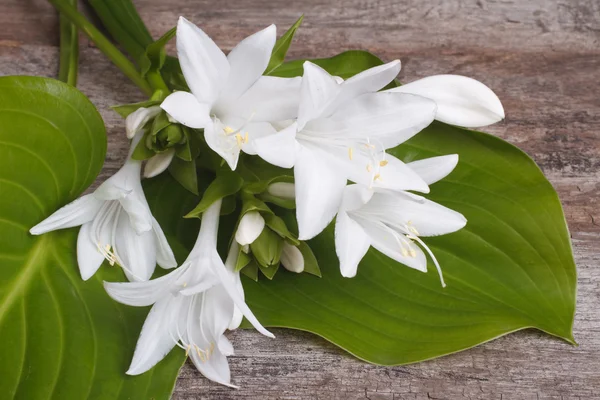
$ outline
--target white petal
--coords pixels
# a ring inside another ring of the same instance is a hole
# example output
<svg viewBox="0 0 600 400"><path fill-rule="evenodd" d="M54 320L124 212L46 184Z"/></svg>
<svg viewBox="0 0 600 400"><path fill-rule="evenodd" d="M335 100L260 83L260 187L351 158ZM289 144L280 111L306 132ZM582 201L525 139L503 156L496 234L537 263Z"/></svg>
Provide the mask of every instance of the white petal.
<svg viewBox="0 0 600 400"><path fill-rule="evenodd" d="M367 138L371 139L375 145L387 148L395 147L412 137L426 127L434 120L436 109L435 101L422 97L413 95L388 92L379 92L363 94L352 101L346 102L336 109L330 119L337 122L335 136L341 136Z"/></svg>
<svg viewBox="0 0 600 400"><path fill-rule="evenodd" d="M261 121L272 122L293 119L297 118L299 104L301 77L285 78L266 76L262 76L241 97L222 106L225 113L254 121Z"/></svg>
<svg viewBox="0 0 600 400"><path fill-rule="evenodd" d="M300 273L304 271L304 258L301 252L296 245L294 246L286 242L284 242L281 255L281 263L288 271L296 273Z"/></svg>
<svg viewBox="0 0 600 400"><path fill-rule="evenodd" d="M159 106L153 106L148 108L142 107L138 108L137 110L127 116L125 123L126 123L126 134L128 139L132 139L138 131L139 131L143 128L145 124L160 113L161 109Z"/></svg>
<svg viewBox="0 0 600 400"><path fill-rule="evenodd" d="M340 85L333 77L322 68L308 61L304 63L304 72L301 85L300 100L298 116L298 129L302 130L308 121L321 117L327 117L323 113L327 108L329 104L336 100L341 90Z"/></svg>
<svg viewBox="0 0 600 400"><path fill-rule="evenodd" d="M363 94L377 92L391 82L399 73L401 66L399 59L394 61L368 69L344 81L342 79L341 91L336 101L330 104L328 110L324 114L332 113L338 106Z"/></svg>
<svg viewBox="0 0 600 400"><path fill-rule="evenodd" d="M232 344L224 335L219 338L218 347L221 352L226 356L229 356L234 355L234 349Z"/></svg>
<svg viewBox="0 0 600 400"><path fill-rule="evenodd" d="M427 270L427 260L422 250L414 243L410 243L410 252L403 253L402 248L397 238L387 230L384 229L379 225L361 219L358 221L362 227L365 233L369 238L372 246L385 255L400 263L417 270L424 272Z"/></svg>
<svg viewBox="0 0 600 400"><path fill-rule="evenodd" d="M230 68L229 63L225 55L211 39L199 28L184 18L180 16L177 27L177 52L183 74L190 89L199 102L209 104L213 104L218 97L224 87L229 76Z"/></svg>
<svg viewBox="0 0 600 400"><path fill-rule="evenodd" d="M141 307L151 305L168 296L176 282L179 279L188 271L190 265L179 268L162 277L143 282L104 282L104 287L110 297L119 302L128 305Z"/></svg>
<svg viewBox="0 0 600 400"><path fill-rule="evenodd" d="M225 160L228 164L231 170L235 170L238 162L241 149L242 148L233 141L232 136L226 136L224 133L225 126L219 121L215 121L215 123L211 123L204 128L204 137L208 146Z"/></svg>
<svg viewBox="0 0 600 400"><path fill-rule="evenodd" d="M240 271L236 272L235 269L240 248L236 241L234 240L231 245L225 262L225 266L230 273L235 284L238 290L241 294L243 299L245 297L240 277ZM233 315L227 329L232 330L237 329L240 325L243 319L243 315L237 306L234 305ZM226 355L233 355L233 349L231 349L231 353L222 349L220 350ZM225 337L223 335L222 339Z"/></svg>
<svg viewBox="0 0 600 400"><path fill-rule="evenodd" d="M493 124L503 119L505 115L501 102L491 89L479 81L467 77L455 75L435 75L418 80L390 90L396 92L411 93L432 99L438 104L436 119L449 124L467 127L478 127Z"/></svg>
<svg viewBox="0 0 600 400"><path fill-rule="evenodd" d="M105 259L103 255L98 251L97 244L92 241L90 233L91 231L92 222L88 222L83 224L79 232L77 242L77 260L81 276L84 281L89 279L99 268Z"/></svg>
<svg viewBox="0 0 600 400"><path fill-rule="evenodd" d="M424 193L429 193L430 189L423 179L409 167L397 158L390 155L386 155L386 159L387 165L376 167L380 178L373 180L373 187L386 188L397 191L406 190L412 190Z"/></svg>
<svg viewBox="0 0 600 400"><path fill-rule="evenodd" d="M176 344L169 332L171 328L171 314L173 310L170 306L174 300L170 297L163 299L155 304L150 311L146 319L139 337L131 364L127 372L128 375L138 375L149 370L167 355Z"/></svg>
<svg viewBox="0 0 600 400"><path fill-rule="evenodd" d="M50 231L72 227L81 225L92 220L105 202L95 198L92 194L88 194L81 197L57 210L47 218L35 226L30 229L30 233L34 235L39 235Z"/></svg>
<svg viewBox="0 0 600 400"><path fill-rule="evenodd" d="M303 147L298 155L294 169L296 196L296 209L300 240L308 240L320 233L329 223L333 218L339 207L346 182L345 172L337 168L331 163L327 162L327 155Z"/></svg>
<svg viewBox="0 0 600 400"><path fill-rule="evenodd" d="M237 243L243 246L248 245L252 243L257 239L264 229L265 223L264 219L259 212L255 211L251 211L246 213L245 213L241 219L235 234L235 239Z"/></svg>
<svg viewBox="0 0 600 400"><path fill-rule="evenodd" d="M125 196L120 198L119 201L121 205L127 214L130 226L134 229L137 234L141 234L150 231L152 228L152 215L148 205L144 198L141 197L144 196L141 186L138 189L133 191Z"/></svg>
<svg viewBox="0 0 600 400"><path fill-rule="evenodd" d="M195 129L199 129L203 128L210 123L210 107L208 103L200 103L193 94L181 91L178 91L171 94L161 103L160 107L173 119L182 124Z"/></svg>
<svg viewBox="0 0 600 400"><path fill-rule="evenodd" d="M175 150L172 148L161 153L157 153L146 162L144 169L144 178L150 178L154 177L165 171L169 166L172 160L175 155Z"/></svg>
<svg viewBox="0 0 600 400"><path fill-rule="evenodd" d="M340 210L346 211L350 211L358 209L362 207L370 200L374 193L374 191L363 185L352 184L354 185L347 185L344 189L342 201L340 205Z"/></svg>
<svg viewBox="0 0 600 400"><path fill-rule="evenodd" d="M358 265L367 252L371 243L369 238L365 233L362 227L356 222L350 218L346 212L341 212L337 214L335 229L335 245L336 253L340 262L340 269L342 276L350 278L355 276L357 271Z"/></svg>
<svg viewBox="0 0 600 400"><path fill-rule="evenodd" d="M224 97L230 99L236 99L246 92L262 75L268 65L276 39L276 28L274 24L244 39L235 47L231 51L227 57L230 67L230 76L223 94Z"/></svg>
<svg viewBox="0 0 600 400"><path fill-rule="evenodd" d="M289 200L295 200L295 184L287 182L277 182L270 184L267 188L267 193L273 196L278 197L282 199Z"/></svg>
<svg viewBox="0 0 600 400"><path fill-rule="evenodd" d="M118 221L114 240L115 252L123 263L122 267L127 277L130 281L145 281L149 280L153 273L156 265L156 252L154 246L155 242L153 232L149 231L138 235L131 225L129 219L126 214L121 213Z"/></svg>
<svg viewBox="0 0 600 400"><path fill-rule="evenodd" d="M296 140L296 133L297 125L295 123L277 133L252 141L254 149L259 156L269 163L284 168L290 168L294 166L296 158L296 154L299 149L299 146Z"/></svg>
<svg viewBox="0 0 600 400"><path fill-rule="evenodd" d="M444 178L451 173L458 163L458 154L453 154L451 155L432 157L407 163L407 166L417 173L428 185L432 184Z"/></svg>
<svg viewBox="0 0 600 400"><path fill-rule="evenodd" d="M255 155L257 154L254 145L255 141L258 139L276 134L277 132L271 124L267 122L250 122L245 125L242 131L244 138L244 142L242 145L242 149L246 154Z"/></svg>
<svg viewBox="0 0 600 400"><path fill-rule="evenodd" d="M159 266L166 269L174 268L177 266L177 262L175 258L172 250L164 234L162 229L159 224L153 216L152 221L152 229L154 236L154 244L156 252L156 260Z"/></svg>

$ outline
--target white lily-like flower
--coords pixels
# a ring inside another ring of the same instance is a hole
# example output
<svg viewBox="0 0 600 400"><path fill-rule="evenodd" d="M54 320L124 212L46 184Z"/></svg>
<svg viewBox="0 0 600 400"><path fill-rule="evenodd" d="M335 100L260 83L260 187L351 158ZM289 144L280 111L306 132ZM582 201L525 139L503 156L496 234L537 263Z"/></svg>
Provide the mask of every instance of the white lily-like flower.
<svg viewBox="0 0 600 400"><path fill-rule="evenodd" d="M198 129L203 128L206 141L210 148L221 156L233 170L237 166L240 150L250 154L255 154L252 143L254 139L276 133L270 122L287 120L296 118L297 114L300 83L300 78L283 78L262 76L269 62L276 38L276 27L272 25L244 39L226 56L208 36L198 27L181 17L177 27L177 50L183 74L192 93L175 92L165 99L161 106L173 119L189 127Z"/></svg>
<svg viewBox="0 0 600 400"><path fill-rule="evenodd" d="M150 369L167 355L176 344L184 349L200 372L209 379L231 387L229 368L226 357L233 354L233 347L224 334L234 315L234 306L238 308L246 318L261 333L270 337L275 337L261 325L245 303L241 286L236 281L231 267L226 267L217 253L216 246L221 201L219 199L203 213L200 231L195 245L187 259L178 269L160 278L146 282L112 283L105 282L105 288L111 297L122 303L134 306L153 306L143 326L130 367L126 374L135 375L140 374Z"/></svg>
<svg viewBox="0 0 600 400"><path fill-rule="evenodd" d="M456 75L436 75L428 77L388 90L390 92L415 94L434 100L437 105L436 119L442 122L463 127L477 127L486 126L501 121L505 116L503 107L499 99L493 91L481 82L468 77Z"/></svg>
<svg viewBox="0 0 600 400"><path fill-rule="evenodd" d="M345 81L332 76L315 64L305 61L297 123L291 125L276 134L255 140L255 148L258 154L269 163L286 168L294 167L296 205L300 240L310 239L323 230L332 219L338 208L347 179L370 187L380 187L396 190L412 190L428 192L428 186L423 180L400 160L387 154L385 150L396 146L419 132L433 121L436 108L435 101L411 94L384 92L376 92L395 78L400 69L400 61L393 62L369 69Z"/></svg>
<svg viewBox="0 0 600 400"><path fill-rule="evenodd" d="M128 158L122 168L98 187L93 193L84 196L61 208L43 221L29 230L31 234L37 235L52 231L81 225L77 242L77 259L82 279L86 280L93 276L105 259L112 265L117 264L122 267L128 279L135 281L146 281L150 278L157 264L166 269L178 266L173 253L159 224L152 215L141 185L141 162ZM130 155L141 136L141 131L131 144Z"/></svg>
<svg viewBox="0 0 600 400"><path fill-rule="evenodd" d="M466 220L463 215L422 197L406 192L391 191L386 189L370 189L361 185L350 185L345 188L342 202L336 218L335 233L336 252L339 258L341 272L344 277L355 277L359 263L371 246L393 259L409 267L425 272L427 268L427 260L422 248L428 253L437 268L443 286L445 286L440 266L434 254L420 238L422 236L434 236L446 234L459 230L465 226ZM450 155L418 161L407 165L422 173L429 185L444 177L456 166L457 155Z"/></svg>

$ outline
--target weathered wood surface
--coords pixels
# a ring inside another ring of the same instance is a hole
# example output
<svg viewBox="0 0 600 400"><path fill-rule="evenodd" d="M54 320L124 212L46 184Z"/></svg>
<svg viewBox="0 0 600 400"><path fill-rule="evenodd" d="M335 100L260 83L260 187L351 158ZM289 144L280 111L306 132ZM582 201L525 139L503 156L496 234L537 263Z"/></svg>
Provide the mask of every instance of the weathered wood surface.
<svg viewBox="0 0 600 400"><path fill-rule="evenodd" d="M534 1L440 0L308 0L300 3L287 0L139 0L135 2L155 37L172 27L180 14L199 24L226 50L246 35L273 22L286 28L303 12L307 17L289 54L292 58L328 56L350 48L368 49L386 60L399 58L404 62L400 79L407 81L440 72L469 75L490 85L503 101L507 115L506 122L485 129L523 148L538 162L560 195L572 235L579 276L578 308L574 327L578 348L534 331L519 332L455 355L414 365L397 367L376 367L354 359L323 340L306 333L276 330L277 340L270 340L252 332L241 331L231 335L237 354L230 358L233 380L242 389L235 391L209 382L187 364L182 370L175 392L175 399L216 398L298 399L302 398L337 399L600 399L600 2L596 0L538 0ZM0 75L17 74L56 76L58 59L57 17L44 0L0 0ZM141 100L141 93L83 37L79 87L99 107L109 130L109 151L101 180L120 166L127 152L123 123L107 106Z"/></svg>

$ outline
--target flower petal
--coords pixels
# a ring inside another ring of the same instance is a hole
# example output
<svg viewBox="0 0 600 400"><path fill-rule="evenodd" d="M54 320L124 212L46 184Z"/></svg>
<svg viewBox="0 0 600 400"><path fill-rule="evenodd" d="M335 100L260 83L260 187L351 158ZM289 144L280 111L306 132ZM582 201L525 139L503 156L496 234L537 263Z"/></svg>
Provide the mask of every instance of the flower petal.
<svg viewBox="0 0 600 400"><path fill-rule="evenodd" d="M236 99L246 92L262 75L268 65L276 39L276 29L275 25L271 25L266 28L245 38L235 47L231 51L227 57L230 67L230 73L228 81L222 96L227 99Z"/></svg>
<svg viewBox="0 0 600 400"><path fill-rule="evenodd" d="M341 170L327 160L327 154L323 154L317 150L312 150L302 146L296 160L294 171L296 195L296 209L300 240L307 240L312 238L322 231L334 217L339 207L346 182L345 171Z"/></svg>
<svg viewBox="0 0 600 400"><path fill-rule="evenodd" d="M449 124L467 127L477 127L489 125L502 120L505 115L501 102L491 89L482 83L474 79L456 75L435 75L412 82L390 90L394 92L411 93L432 99L438 104L436 119Z"/></svg>
<svg viewBox="0 0 600 400"><path fill-rule="evenodd" d="M235 269L240 248L236 241L234 240L231 245L225 262L225 268L229 271L231 275L235 285L242 296L242 298L245 298L243 288L240 277L240 273L238 270L236 273ZM243 315L237 306L234 305L233 315L229 324L228 327L229 330L233 330L237 329L240 325L243 319ZM231 353L227 352L222 349L225 355L233 355L233 349L231 349Z"/></svg>
<svg viewBox="0 0 600 400"><path fill-rule="evenodd" d="M30 229L30 233L34 235L39 235L47 232L81 225L92 220L96 215L102 206L104 202L95 198L92 194L88 194L81 197L55 211L54 213L41 222Z"/></svg>
<svg viewBox="0 0 600 400"><path fill-rule="evenodd" d="M204 137L208 146L226 161L231 169L232 170L236 169L239 158L241 147L234 142L232 143L231 136L226 136L224 133L225 126L219 121L215 121L215 123L211 123L204 128Z"/></svg>
<svg viewBox="0 0 600 400"><path fill-rule="evenodd" d="M229 76L230 68L229 62L224 54L213 41L199 28L184 18L180 16L177 27L177 52L182 71L186 81L191 91L200 103L213 104L220 94L226 83Z"/></svg>
<svg viewBox="0 0 600 400"><path fill-rule="evenodd" d="M291 78L285 78L266 76L262 76L243 94L239 98L228 103L226 110L226 114L234 115L245 120L273 122L293 119L297 118L299 105L301 77Z"/></svg>
<svg viewBox="0 0 600 400"><path fill-rule="evenodd" d="M276 134L277 132L271 124L267 122L250 122L245 125L242 131L244 135L244 142L242 145L242 149L246 154L255 155L257 154L254 146L255 140Z"/></svg>
<svg viewBox="0 0 600 400"><path fill-rule="evenodd" d="M336 218L335 233L335 247L336 253L340 262L340 269L342 276L350 278L354 277L357 271L358 265L367 252L371 244L369 237L365 233L362 227L355 221L350 218L346 212L339 212Z"/></svg>
<svg viewBox="0 0 600 400"><path fill-rule="evenodd" d="M417 173L428 185L430 185L444 178L451 173L458 163L458 154L453 154L451 155L432 157L407 163L407 166Z"/></svg>
<svg viewBox="0 0 600 400"><path fill-rule="evenodd" d="M127 373L129 375L138 375L147 371L155 365L167 355L176 344L169 331L172 325L171 318L173 303L176 299L170 296L156 303L152 308L147 316L138 339L133 358Z"/></svg>
<svg viewBox="0 0 600 400"><path fill-rule="evenodd" d="M304 258L301 252L298 247L290 244L286 242L284 242L281 255L281 263L286 270L296 273L300 273L304 271Z"/></svg>
<svg viewBox="0 0 600 400"><path fill-rule="evenodd" d="M179 91L171 94L161 103L160 107L170 115L176 121L184 125L195 129L199 129L203 128L209 124L211 120L210 115L210 108L209 104L199 102L193 94L187 92Z"/></svg>
<svg viewBox="0 0 600 400"><path fill-rule="evenodd" d="M153 106L148 108L142 107L138 108L137 110L127 116L126 121L126 134L128 139L132 139L138 131L139 131L143 128L145 124L160 113L161 109L159 106Z"/></svg>
<svg viewBox="0 0 600 400"><path fill-rule="evenodd" d="M144 178L151 178L156 176L160 174L166 170L169 166L175 154L175 150L172 148L161 153L157 153L147 161L144 167Z"/></svg>
<svg viewBox="0 0 600 400"><path fill-rule="evenodd" d="M152 221L152 229L154 236L154 243L156 254L156 260L158 265L165 269L175 268L177 266L177 262L175 258L172 250L164 234L162 229L159 224L153 216Z"/></svg>
<svg viewBox="0 0 600 400"><path fill-rule="evenodd" d="M296 140L296 134L297 124L295 123L282 130L272 135L257 139L253 141L253 145L254 149L258 155L270 164L284 168L291 168L295 165L296 154L299 149L299 146Z"/></svg>
<svg viewBox="0 0 600 400"><path fill-rule="evenodd" d="M123 270L130 281L145 281L149 280L153 273L156 265L156 252L154 246L155 242L153 232L149 231L138 235L131 225L129 219L125 213L120 213L114 239L115 252L122 263Z"/></svg>
<svg viewBox="0 0 600 400"><path fill-rule="evenodd" d="M340 93L341 89L340 85L333 76L328 73L322 68L310 62L307 61L303 64L304 72L301 85L299 111L298 112L298 130L302 130L308 121L324 116L323 112L327 109L328 105L336 99Z"/></svg>
<svg viewBox="0 0 600 400"><path fill-rule="evenodd" d="M244 214L240 221L237 229L235 235L235 240L238 244L243 246L248 245L252 243L259 237L263 230L265 225L265 221L258 211L251 211Z"/></svg>
<svg viewBox="0 0 600 400"><path fill-rule="evenodd" d="M79 232L77 242L77 259L80 272L82 279L85 281L95 274L103 262L105 258L98 250L97 244L92 241L91 236L91 232L92 222L88 222L83 224Z"/></svg>

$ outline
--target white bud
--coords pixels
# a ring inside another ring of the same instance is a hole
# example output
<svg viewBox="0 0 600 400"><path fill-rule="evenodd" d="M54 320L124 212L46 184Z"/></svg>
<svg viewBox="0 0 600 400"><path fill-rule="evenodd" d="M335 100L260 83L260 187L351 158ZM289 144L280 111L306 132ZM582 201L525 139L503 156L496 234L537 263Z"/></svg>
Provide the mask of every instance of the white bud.
<svg viewBox="0 0 600 400"><path fill-rule="evenodd" d="M298 247L291 245L284 241L281 257L281 263L284 267L286 269L291 272L300 273L304 271L304 259L302 254Z"/></svg>
<svg viewBox="0 0 600 400"><path fill-rule="evenodd" d="M128 139L132 139L138 131L142 129L145 124L151 119L155 117L159 114L161 110L160 106L153 106L148 108L142 107L138 108L137 110L127 116L126 121L126 133Z"/></svg>
<svg viewBox="0 0 600 400"><path fill-rule="evenodd" d="M293 183L281 182L277 182L269 185L266 192L273 196L281 198L287 200L295 200L295 186Z"/></svg>
<svg viewBox="0 0 600 400"><path fill-rule="evenodd" d="M252 243L256 240L263 230L265 225L265 221L258 211L250 211L245 214L240 221L238 228L235 234L235 240L242 246L248 245Z"/></svg>
<svg viewBox="0 0 600 400"><path fill-rule="evenodd" d="M150 178L158 175L166 170L172 161L176 151L172 148L161 153L157 153L146 162L144 169L144 178Z"/></svg>

